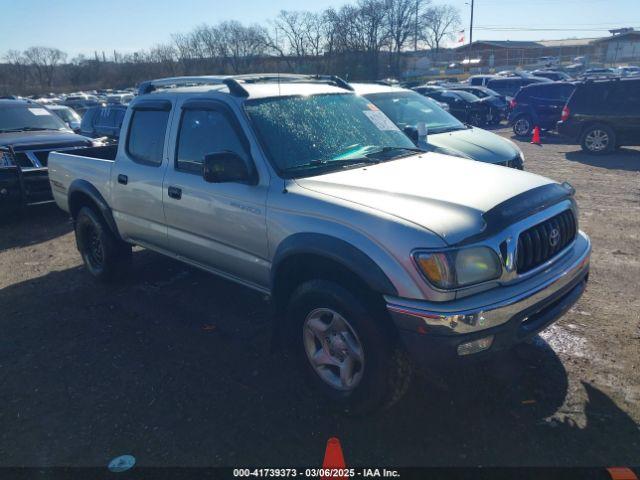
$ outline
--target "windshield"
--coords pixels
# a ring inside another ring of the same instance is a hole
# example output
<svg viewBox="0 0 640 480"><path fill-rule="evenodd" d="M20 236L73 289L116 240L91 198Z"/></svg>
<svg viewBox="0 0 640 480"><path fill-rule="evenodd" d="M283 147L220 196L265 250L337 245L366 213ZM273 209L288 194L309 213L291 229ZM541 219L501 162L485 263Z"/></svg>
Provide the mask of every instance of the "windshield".
<svg viewBox="0 0 640 480"><path fill-rule="evenodd" d="M82 119L77 113L69 108L57 108L52 110L55 114L59 116L63 121L68 122L78 122Z"/></svg>
<svg viewBox="0 0 640 480"><path fill-rule="evenodd" d="M59 130L68 128L60 119L45 108L39 105L33 104L31 105L21 105L5 107L0 109L0 132L12 131L35 130Z"/></svg>
<svg viewBox="0 0 640 480"><path fill-rule="evenodd" d="M474 102L479 100L479 97L475 95L465 91L460 90L456 90L454 93L462 98L468 102Z"/></svg>
<svg viewBox="0 0 640 480"><path fill-rule="evenodd" d="M467 128L463 124L450 114L444 110L435 102L415 92L401 91L396 92L387 92L367 95L367 98L370 100L388 116L392 121L402 129L408 126L416 127L419 122L425 122L429 132L434 133L440 133L448 131L464 129Z"/></svg>
<svg viewBox="0 0 640 480"><path fill-rule="evenodd" d="M370 156L384 151L386 160L407 154L415 145L377 107L363 97L351 94L321 94L310 96L280 97L251 100L245 104L245 109L265 150L276 168L285 176L291 177L308 175L320 168L324 170L343 168L347 165L373 161Z"/></svg>

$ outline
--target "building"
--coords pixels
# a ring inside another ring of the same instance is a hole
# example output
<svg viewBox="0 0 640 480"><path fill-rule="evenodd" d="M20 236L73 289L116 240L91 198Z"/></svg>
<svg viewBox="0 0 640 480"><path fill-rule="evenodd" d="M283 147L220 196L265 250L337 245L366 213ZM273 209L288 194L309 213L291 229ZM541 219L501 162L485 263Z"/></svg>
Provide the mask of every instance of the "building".
<svg viewBox="0 0 640 480"><path fill-rule="evenodd" d="M600 59L604 63L613 63L635 61L640 61L640 31L636 31L632 29L620 29L611 31L613 36L597 39L592 42L594 57Z"/></svg>

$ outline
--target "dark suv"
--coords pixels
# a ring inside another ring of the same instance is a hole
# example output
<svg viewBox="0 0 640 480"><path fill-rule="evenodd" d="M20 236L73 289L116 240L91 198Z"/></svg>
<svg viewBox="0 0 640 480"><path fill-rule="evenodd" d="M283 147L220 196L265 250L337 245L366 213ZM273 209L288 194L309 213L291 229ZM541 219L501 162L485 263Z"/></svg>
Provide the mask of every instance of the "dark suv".
<svg viewBox="0 0 640 480"><path fill-rule="evenodd" d="M80 130L80 134L95 138L100 137L108 137L115 140L119 139L120 129L127 109L127 105L115 104L110 104L90 108L86 111L82 119Z"/></svg>
<svg viewBox="0 0 640 480"><path fill-rule="evenodd" d="M548 130L554 129L561 116L562 110L575 88L574 83L564 82L532 84L521 88L510 103L509 123L517 136L529 136L535 126Z"/></svg>
<svg viewBox="0 0 640 480"><path fill-rule="evenodd" d="M513 98L521 87L535 83L551 83L552 81L546 78L513 76L511 77L496 77L489 80L485 85L488 88L502 95Z"/></svg>
<svg viewBox="0 0 640 480"><path fill-rule="evenodd" d="M582 146L583 150L589 153L598 154L607 153L618 147L626 145L640 145L640 77L631 79L616 79L592 80L579 83L562 111L561 120L557 123L558 133L571 138Z"/></svg>

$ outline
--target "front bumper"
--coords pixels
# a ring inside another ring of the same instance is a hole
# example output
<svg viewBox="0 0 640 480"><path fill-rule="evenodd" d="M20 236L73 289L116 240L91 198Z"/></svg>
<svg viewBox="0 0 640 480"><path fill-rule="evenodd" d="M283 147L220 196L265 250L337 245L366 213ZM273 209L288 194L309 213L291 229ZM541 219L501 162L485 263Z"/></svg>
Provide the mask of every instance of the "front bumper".
<svg viewBox="0 0 640 480"><path fill-rule="evenodd" d="M437 304L387 297L387 308L398 329L403 344L416 363L423 366L433 365L443 361L450 362L458 359L483 357L497 351L507 349L529 338L545 328L569 310L577 301L585 290L588 279L591 245L588 237L581 232L567 258L557 262L563 264L559 272L534 287L529 288L509 298L492 303L485 300L483 304L468 308L468 300L464 309L456 310L451 308L455 301L438 310ZM493 341L490 347L482 352L462 357L458 353L458 346L493 335Z"/></svg>

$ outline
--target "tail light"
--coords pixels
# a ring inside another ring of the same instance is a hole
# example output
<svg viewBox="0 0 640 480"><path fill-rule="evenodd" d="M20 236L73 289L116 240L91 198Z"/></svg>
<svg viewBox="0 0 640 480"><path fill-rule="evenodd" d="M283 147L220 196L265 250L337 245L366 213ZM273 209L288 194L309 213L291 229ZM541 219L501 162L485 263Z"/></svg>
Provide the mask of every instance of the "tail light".
<svg viewBox="0 0 640 480"><path fill-rule="evenodd" d="M561 121L567 121L570 115L570 111L568 107L568 106L565 105L562 110L561 117Z"/></svg>
<svg viewBox="0 0 640 480"><path fill-rule="evenodd" d="M516 105L517 107L517 103L515 99L516 98L514 98L509 101L509 106L511 109L515 109Z"/></svg>

